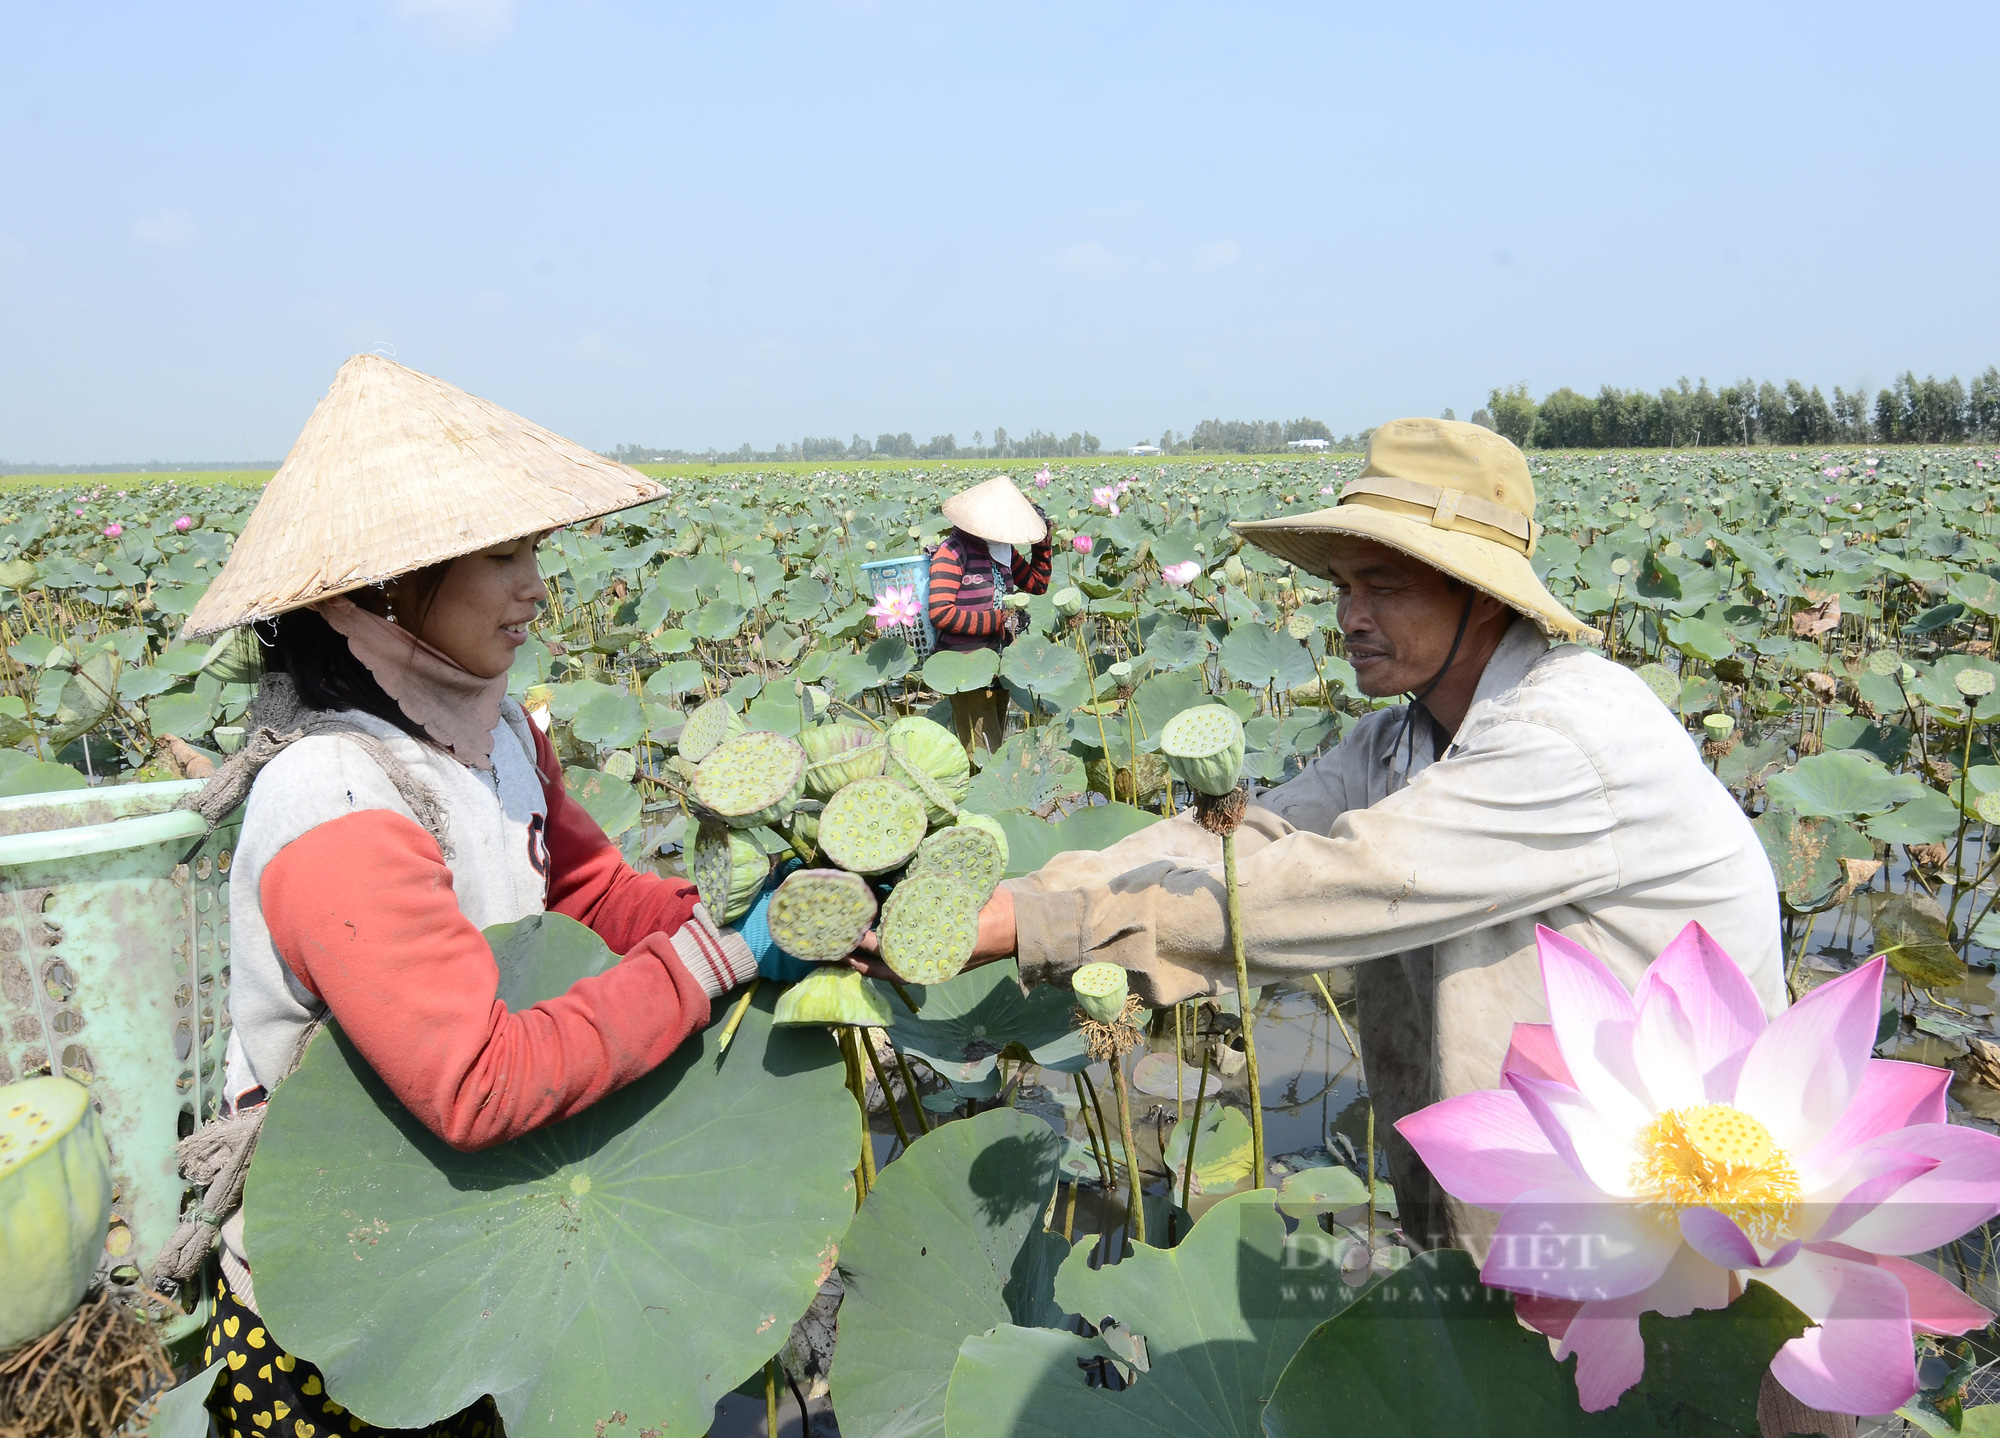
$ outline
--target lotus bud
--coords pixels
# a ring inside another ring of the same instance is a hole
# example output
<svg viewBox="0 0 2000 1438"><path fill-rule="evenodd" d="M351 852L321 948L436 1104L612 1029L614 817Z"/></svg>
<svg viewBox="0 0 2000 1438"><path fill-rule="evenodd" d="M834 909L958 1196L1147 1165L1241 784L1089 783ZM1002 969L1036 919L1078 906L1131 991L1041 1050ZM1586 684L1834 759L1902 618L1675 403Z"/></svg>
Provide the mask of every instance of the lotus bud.
<svg viewBox="0 0 2000 1438"><path fill-rule="evenodd" d="M1223 566L1224 577L1229 584L1240 587L1246 583L1247 571L1239 556L1233 554L1228 557Z"/></svg>
<svg viewBox="0 0 2000 1438"><path fill-rule="evenodd" d="M1237 788L1245 755L1245 735L1241 720L1232 709L1217 703L1188 708L1175 716L1161 730L1159 746L1176 777L1196 793L1216 798L1231 793Z"/></svg>
<svg viewBox="0 0 2000 1438"><path fill-rule="evenodd" d="M747 724L724 699L714 699L703 703L688 718L681 732L678 747L680 757L698 765L729 739L746 731Z"/></svg>
<svg viewBox="0 0 2000 1438"><path fill-rule="evenodd" d="M852 952L876 919L877 903L867 881L855 874L835 869L810 869L791 872L774 893L767 914L772 939L788 954L812 962L837 962Z"/></svg>
<svg viewBox="0 0 2000 1438"><path fill-rule="evenodd" d="M1085 602L1084 596L1078 588L1071 586L1058 591L1051 597L1051 602L1057 613L1066 617L1074 616L1083 610Z"/></svg>
<svg viewBox="0 0 2000 1438"><path fill-rule="evenodd" d="M860 972L843 965L820 968L784 991L776 1004L772 1022L777 1026L833 1026L886 1027L893 1018L887 1001Z"/></svg>
<svg viewBox="0 0 2000 1438"><path fill-rule="evenodd" d="M747 912L770 875L771 860L761 844L745 832L711 819L700 824L694 843L688 851L688 870L703 904L717 923L733 923Z"/></svg>
<svg viewBox="0 0 2000 1438"><path fill-rule="evenodd" d="M804 791L807 759L804 749L791 738L766 731L750 731L727 741L700 764L693 786L694 799L736 828L782 823Z"/></svg>
<svg viewBox="0 0 2000 1438"><path fill-rule="evenodd" d="M103 1250L113 1195L107 1143L87 1088L63 1076L42 1076L0 1086L0 1272L6 1273L6 1301L0 1305L0 1352L39 1337L61 1323L82 1300Z"/></svg>
<svg viewBox="0 0 2000 1438"><path fill-rule="evenodd" d="M927 819L923 800L908 788L890 778L878 777L851 782L834 794L820 814L816 841L824 857L844 869L861 874L885 873L907 863L926 833Z"/></svg>
<svg viewBox="0 0 2000 1438"><path fill-rule="evenodd" d="M936 873L907 877L897 884L883 907L878 937L883 960L904 982L928 985L947 982L961 971L976 947L981 901L960 885Z"/></svg>
<svg viewBox="0 0 2000 1438"><path fill-rule="evenodd" d="M1122 967L1114 963L1099 962L1086 965L1073 972L1071 984L1079 1006L1092 1019L1101 1024L1115 1023L1122 1017L1128 996L1128 975Z"/></svg>

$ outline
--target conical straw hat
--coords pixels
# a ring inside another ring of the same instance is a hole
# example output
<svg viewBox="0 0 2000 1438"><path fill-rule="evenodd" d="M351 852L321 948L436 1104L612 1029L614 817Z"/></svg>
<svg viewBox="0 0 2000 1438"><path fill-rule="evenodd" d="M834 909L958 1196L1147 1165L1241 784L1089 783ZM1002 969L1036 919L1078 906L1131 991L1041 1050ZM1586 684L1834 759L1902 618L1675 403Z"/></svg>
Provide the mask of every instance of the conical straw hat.
<svg viewBox="0 0 2000 1438"><path fill-rule="evenodd" d="M1352 535L1386 544L1505 603L1557 638L1597 640L1601 635L1570 612L1543 585L1530 562L1542 528L1533 519L1537 499L1525 457L1509 440L1483 427L1463 422L1415 418L1390 421L1372 431L1365 469L1346 485L1335 507L1308 513L1230 525L1243 539L1321 578L1331 578L1329 535Z"/></svg>
<svg viewBox="0 0 2000 1438"><path fill-rule="evenodd" d="M942 506L944 517L957 527L979 538L998 543L1014 545L1034 545L1046 537L1049 527L1032 504L1003 473L945 500Z"/></svg>
<svg viewBox="0 0 2000 1438"><path fill-rule="evenodd" d="M359 354L343 364L281 467L266 486L219 576L202 596L183 631L189 637L208 635L530 534L557 528L659 498L666 491L647 477L450 385L374 354Z"/></svg>

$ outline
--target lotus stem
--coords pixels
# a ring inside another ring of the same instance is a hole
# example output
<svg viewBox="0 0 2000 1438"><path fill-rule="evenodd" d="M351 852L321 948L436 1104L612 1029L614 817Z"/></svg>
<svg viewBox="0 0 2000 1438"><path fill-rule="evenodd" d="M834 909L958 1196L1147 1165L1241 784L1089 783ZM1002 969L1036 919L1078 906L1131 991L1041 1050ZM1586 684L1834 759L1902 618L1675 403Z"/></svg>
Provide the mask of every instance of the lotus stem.
<svg viewBox="0 0 2000 1438"><path fill-rule="evenodd" d="M1146 1227L1143 1186L1131 1121L1129 1096L1122 1060L1115 1055L1110 1063L1129 1180L1129 1194L1128 1219L1134 1243L1143 1244L1146 1240Z"/></svg>
<svg viewBox="0 0 2000 1438"><path fill-rule="evenodd" d="M1236 834L1233 826L1222 838L1227 917L1246 1058L1246 1081L1250 1097L1253 1157L1253 1188L1261 1188L1267 1183L1265 1143L1258 1061L1254 1042L1252 1009L1248 996L1249 987L1241 907L1238 887Z"/></svg>
<svg viewBox="0 0 2000 1438"><path fill-rule="evenodd" d="M1321 975L1315 973L1313 977L1349 1048L1351 1055L1359 1056L1358 1046L1339 1012L1336 1004Z"/></svg>
<svg viewBox="0 0 2000 1438"><path fill-rule="evenodd" d="M900 1048L895 1048L892 1041L892 1047L912 1108L913 1114L920 1136L930 1132L930 1125L925 1115L923 1104L920 1100L917 1087L906 1058Z"/></svg>
<svg viewBox="0 0 2000 1438"><path fill-rule="evenodd" d="M918 1014L918 1007L906 988L900 981L892 978L887 981L912 1015Z"/></svg>
<svg viewBox="0 0 2000 1438"><path fill-rule="evenodd" d="M852 1029L843 1027L837 1033L847 1073L847 1085L857 1104L861 1118L860 1148L855 1169L857 1210L865 1200L875 1178L875 1167L860 1059L853 1047Z"/></svg>
<svg viewBox="0 0 2000 1438"><path fill-rule="evenodd" d="M1178 1126L1184 1116L1183 1075L1183 1020L1184 1004L1177 1003L1174 1008L1176 1039L1175 1059L1176 1107L1175 1120Z"/></svg>
<svg viewBox="0 0 2000 1438"><path fill-rule="evenodd" d="M1181 1209L1188 1210L1194 1169L1194 1152L1204 1106L1207 1080L1212 1052L1212 1044L1203 1046L1203 1057L1192 1124L1187 1130L1186 1154L1182 1182Z"/></svg>
<svg viewBox="0 0 2000 1438"><path fill-rule="evenodd" d="M814 851L796 835L789 819L772 827L789 845L796 856L808 867L817 866L818 858Z"/></svg>
<svg viewBox="0 0 2000 1438"><path fill-rule="evenodd" d="M1367 1240L1371 1264L1373 1261L1374 1245L1376 1165L1375 1161L1376 1147L1376 1123L1375 1112L1371 1099L1367 1111L1366 1141L1367 1145L1366 1168L1368 1193L1367 1206Z"/></svg>
<svg viewBox="0 0 2000 1438"><path fill-rule="evenodd" d="M1068 1197L1064 1213L1063 1236L1065 1243L1072 1242L1073 1224L1076 1208L1078 1184L1073 1180L1068 1183Z"/></svg>
<svg viewBox="0 0 2000 1438"><path fill-rule="evenodd" d="M1089 1139L1092 1157L1099 1167L1101 1184L1108 1194L1116 1189L1109 1158L1108 1137L1100 1147L1099 1136L1091 1121L1089 1099L1095 1095L1086 1090L1086 1095L1079 1101L1079 1114Z"/></svg>
<svg viewBox="0 0 2000 1438"><path fill-rule="evenodd" d="M767 1432L774 1438L778 1431L778 1405L777 1372L779 1365L779 1359L775 1355L766 1363L765 1382L765 1401L767 1421Z"/></svg>
<svg viewBox="0 0 2000 1438"><path fill-rule="evenodd" d="M885 1104L903 1149L907 1151L911 1144L911 1138L871 1035L865 1030L856 1030L856 1039L866 1054L884 1098Z"/></svg>
<svg viewBox="0 0 2000 1438"><path fill-rule="evenodd" d="M742 996L733 1007L718 1038L717 1059L719 1064L737 1030L744 1018L761 982L760 978L753 978Z"/></svg>

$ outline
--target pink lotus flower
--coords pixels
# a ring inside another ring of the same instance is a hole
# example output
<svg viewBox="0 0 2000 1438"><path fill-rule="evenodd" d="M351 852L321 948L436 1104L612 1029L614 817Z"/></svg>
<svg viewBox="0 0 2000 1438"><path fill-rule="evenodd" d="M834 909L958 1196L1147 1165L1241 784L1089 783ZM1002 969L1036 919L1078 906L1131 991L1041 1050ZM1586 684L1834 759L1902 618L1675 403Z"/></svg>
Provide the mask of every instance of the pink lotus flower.
<svg viewBox="0 0 2000 1438"><path fill-rule="evenodd" d="M1167 584L1178 587L1187 585L1201 573L1201 566L1195 561L1189 560L1164 566L1161 572L1162 578Z"/></svg>
<svg viewBox="0 0 2000 1438"><path fill-rule="evenodd" d="M1092 493L1093 503L1099 507L1111 509L1115 513L1119 491L1116 486L1106 485L1094 489Z"/></svg>
<svg viewBox="0 0 2000 1438"><path fill-rule="evenodd" d="M889 586L878 597L878 603L866 610L878 630L906 627L914 627L920 623L922 616L916 597L915 585Z"/></svg>
<svg viewBox="0 0 2000 1438"><path fill-rule="evenodd" d="M105 527L103 532L107 538L117 539L124 533L122 524L114 522Z"/></svg>
<svg viewBox="0 0 2000 1438"><path fill-rule="evenodd" d="M1087 534L1077 534L1072 541L1072 546L1076 553L1088 555L1091 551L1093 546L1092 538Z"/></svg>
<svg viewBox="0 0 2000 1438"><path fill-rule="evenodd" d="M1045 489L1049 487L1053 478L1048 467L1044 465L1034 476L1034 483L1038 488Z"/></svg>
<svg viewBox="0 0 2000 1438"><path fill-rule="evenodd" d="M1551 1025L1518 1025L1501 1073L1506 1087L1449 1098L1397 1123L1450 1194L1501 1214L1482 1280L1515 1293L1519 1316L1559 1341L1558 1358L1575 1353L1581 1406L1594 1412L1611 1406L1644 1372L1639 1315L1721 1308L1752 1278L1773 1287L1817 1324L1778 1352L1772 1375L1807 1406L1844 1413L1887 1413L1916 1392L1912 1331L1958 1335L1993 1317L1944 1278L1904 1258L1950 1241L2000 1212L2000 1138L1943 1122L1948 1071L1872 1057L1885 963L1880 957L1822 986L1770 1022L1744 974L1697 924L1689 924L1628 993L1600 959L1545 928L1537 936Z"/></svg>
<svg viewBox="0 0 2000 1438"><path fill-rule="evenodd" d="M173 523L173 527L177 532L186 533L192 528L193 522L190 516L184 515L177 518Z"/></svg>

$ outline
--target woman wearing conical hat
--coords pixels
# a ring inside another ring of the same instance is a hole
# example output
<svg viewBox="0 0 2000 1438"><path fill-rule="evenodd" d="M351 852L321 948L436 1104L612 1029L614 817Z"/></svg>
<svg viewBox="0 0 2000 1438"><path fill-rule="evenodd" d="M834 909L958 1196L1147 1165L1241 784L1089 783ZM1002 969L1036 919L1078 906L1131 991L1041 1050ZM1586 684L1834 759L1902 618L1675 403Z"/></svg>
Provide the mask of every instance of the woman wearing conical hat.
<svg viewBox="0 0 2000 1438"><path fill-rule="evenodd" d="M1004 474L952 496L941 509L954 528L930 555L928 615L941 648L962 652L1003 647L1014 627L1001 602L1011 590L1037 594L1047 590L1052 568L1050 529L1045 512L1024 497ZM952 696L953 719L958 738L969 749L997 750L1004 737L1008 701L1004 690L997 684Z"/></svg>
<svg viewBox="0 0 2000 1438"><path fill-rule="evenodd" d="M225 1100L238 1113L261 1103L289 1071L311 1024L329 1014L412 1115L456 1149L486 1148L564 1118L650 1071L709 1020L716 998L758 972L750 947L711 920L690 884L635 872L565 789L552 746L506 692L509 669L546 594L535 552L546 532L654 499L663 491L647 478L448 385L369 354L344 365L187 625L193 636L251 623L265 647L266 673L247 744L200 797L205 812L248 799L231 882L232 978ZM279 1366L257 1314L239 1212L222 1225L224 1283L207 1361L230 1360L210 1404L243 1432L274 1403L343 1438L369 1432L343 1415L308 1362ZM496 997L500 973L481 929L548 910L589 925L624 961L518 1014ZM491 1430L488 1401L442 1425L474 1438Z"/></svg>

